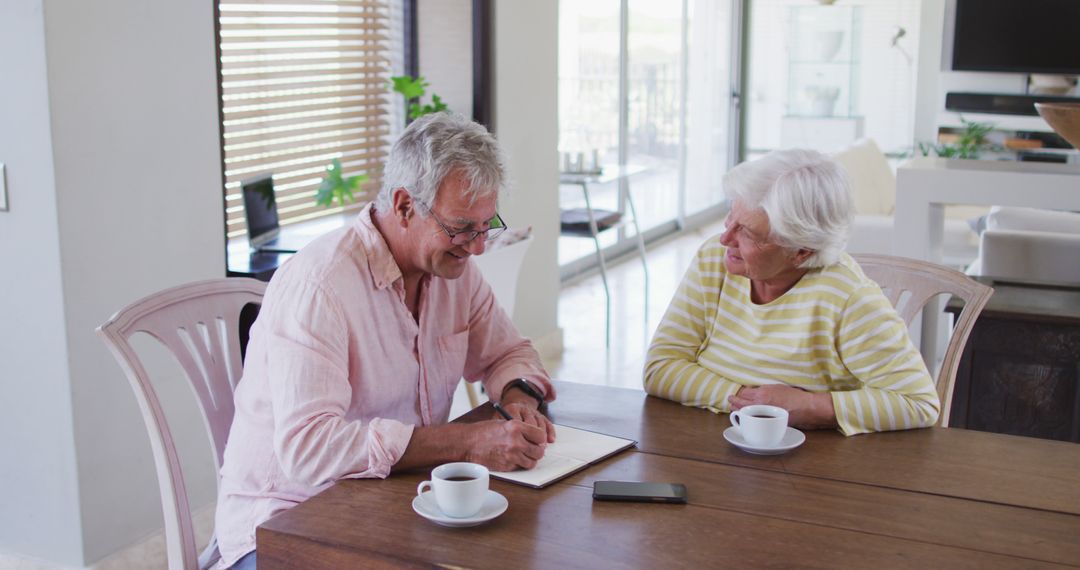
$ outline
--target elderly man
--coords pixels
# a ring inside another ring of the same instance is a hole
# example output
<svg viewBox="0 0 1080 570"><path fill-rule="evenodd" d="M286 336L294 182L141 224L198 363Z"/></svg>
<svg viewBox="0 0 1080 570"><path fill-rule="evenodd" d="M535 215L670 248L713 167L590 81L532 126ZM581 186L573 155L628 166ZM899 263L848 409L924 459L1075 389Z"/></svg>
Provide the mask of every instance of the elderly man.
<svg viewBox="0 0 1080 570"><path fill-rule="evenodd" d="M386 166L384 186L374 203L363 209L351 225L317 239L288 261L272 278L251 335L244 375L235 392L236 411L224 457L216 522L222 566L253 567L255 560L255 528L273 515L298 504L340 479L385 477L394 470L457 461L474 461L499 470L533 467L554 439L554 427L538 410L539 405L554 398L554 391L531 343L519 335L469 257L484 253L485 241L505 228L496 207L505 176L503 161L495 139L482 126L455 115L437 113L412 122L393 146ZM480 382L515 420L447 425L452 396L461 377Z"/></svg>

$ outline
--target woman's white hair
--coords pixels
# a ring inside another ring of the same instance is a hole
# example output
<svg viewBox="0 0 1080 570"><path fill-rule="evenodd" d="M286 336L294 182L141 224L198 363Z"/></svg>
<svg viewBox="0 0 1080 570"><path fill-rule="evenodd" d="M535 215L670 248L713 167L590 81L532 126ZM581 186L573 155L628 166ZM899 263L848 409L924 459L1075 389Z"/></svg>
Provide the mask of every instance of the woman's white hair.
<svg viewBox="0 0 1080 570"><path fill-rule="evenodd" d="M813 150L792 149L772 152L757 160L742 163L727 173L723 180L724 193L730 200L739 202L745 209L760 209L765 212L771 227L771 239L780 246L791 250L806 249L815 252L799 266L805 268L825 267L834 263L838 260L847 242L854 212L850 181L843 167L835 160Z"/></svg>
<svg viewBox="0 0 1080 570"><path fill-rule="evenodd" d="M471 205L478 198L500 194L505 184L505 160L496 140L485 127L458 114L440 112L426 115L412 122L393 145L384 170L382 187L375 200L374 208L383 213L391 208L393 191L402 187L417 201L429 209L433 206L439 187L446 176L456 171L461 172L468 184L465 193Z"/></svg>

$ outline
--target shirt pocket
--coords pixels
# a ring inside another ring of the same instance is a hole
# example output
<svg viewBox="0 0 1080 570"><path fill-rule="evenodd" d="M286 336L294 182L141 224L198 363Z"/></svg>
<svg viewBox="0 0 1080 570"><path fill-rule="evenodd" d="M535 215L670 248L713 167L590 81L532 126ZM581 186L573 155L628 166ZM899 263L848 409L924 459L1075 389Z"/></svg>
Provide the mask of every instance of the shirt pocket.
<svg viewBox="0 0 1080 570"><path fill-rule="evenodd" d="M436 344L438 348L438 370L432 377L442 383L444 392L448 400L452 399L454 391L458 383L462 378L468 350L469 330L439 337Z"/></svg>

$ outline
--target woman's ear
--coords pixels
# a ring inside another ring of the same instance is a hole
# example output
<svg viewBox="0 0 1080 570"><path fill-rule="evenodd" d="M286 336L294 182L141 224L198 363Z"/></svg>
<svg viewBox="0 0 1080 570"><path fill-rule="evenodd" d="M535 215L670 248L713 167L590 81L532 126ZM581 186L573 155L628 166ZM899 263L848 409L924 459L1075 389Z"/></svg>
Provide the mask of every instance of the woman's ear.
<svg viewBox="0 0 1080 570"><path fill-rule="evenodd" d="M817 252L814 250L802 248L797 250L793 259L795 266L799 267L810 257Z"/></svg>

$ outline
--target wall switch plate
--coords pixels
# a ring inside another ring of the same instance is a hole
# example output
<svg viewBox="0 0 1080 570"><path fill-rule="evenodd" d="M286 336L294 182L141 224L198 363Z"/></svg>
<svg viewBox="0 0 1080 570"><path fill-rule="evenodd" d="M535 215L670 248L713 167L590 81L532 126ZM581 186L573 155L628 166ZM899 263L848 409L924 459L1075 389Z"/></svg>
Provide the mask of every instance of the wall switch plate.
<svg viewBox="0 0 1080 570"><path fill-rule="evenodd" d="M5 165L0 162L0 211L9 211L5 171Z"/></svg>
<svg viewBox="0 0 1080 570"><path fill-rule="evenodd" d="M0 161L0 212L8 212L8 179L4 175L4 170L3 163Z"/></svg>

